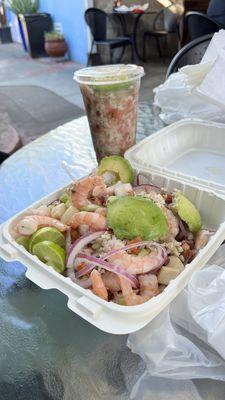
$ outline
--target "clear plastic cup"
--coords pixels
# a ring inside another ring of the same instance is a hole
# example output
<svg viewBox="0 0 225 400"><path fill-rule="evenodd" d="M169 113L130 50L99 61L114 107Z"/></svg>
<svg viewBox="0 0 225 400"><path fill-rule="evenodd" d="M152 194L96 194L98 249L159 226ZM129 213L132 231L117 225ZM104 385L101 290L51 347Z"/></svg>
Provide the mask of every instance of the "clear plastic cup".
<svg viewBox="0 0 225 400"><path fill-rule="evenodd" d="M134 145L136 140L137 114L139 91L141 78L144 74L143 68L135 65L124 65L110 65L85 68L80 70L75 73L74 78L79 84L82 93L88 119L94 146L98 161L102 158L108 155L123 155L127 149Z"/></svg>

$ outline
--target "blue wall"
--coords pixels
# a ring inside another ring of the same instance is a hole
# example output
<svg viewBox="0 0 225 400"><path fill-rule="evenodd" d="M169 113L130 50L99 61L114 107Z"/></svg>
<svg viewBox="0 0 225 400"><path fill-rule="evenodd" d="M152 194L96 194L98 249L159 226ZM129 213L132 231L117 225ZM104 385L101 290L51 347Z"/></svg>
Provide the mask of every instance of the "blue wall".
<svg viewBox="0 0 225 400"><path fill-rule="evenodd" d="M70 58L75 61L85 64L87 60L88 45L87 44L87 33L86 26L84 20L84 10L85 12L84 0L40 0L40 11L50 13L52 17L54 22L58 22L62 24L63 30L64 35L69 47L70 53Z"/></svg>

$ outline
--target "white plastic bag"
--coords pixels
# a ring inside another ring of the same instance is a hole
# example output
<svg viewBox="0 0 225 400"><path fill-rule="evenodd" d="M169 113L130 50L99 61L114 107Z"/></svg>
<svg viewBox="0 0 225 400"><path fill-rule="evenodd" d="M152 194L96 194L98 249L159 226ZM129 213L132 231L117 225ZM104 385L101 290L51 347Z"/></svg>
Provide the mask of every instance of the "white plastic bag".
<svg viewBox="0 0 225 400"><path fill-rule="evenodd" d="M170 76L165 83L154 89L155 96L154 101L155 105L161 110L160 114L160 118L167 124L175 122L183 118L199 118L200 115L202 119L225 123L225 79L222 78L224 74L225 64L224 50L225 44L225 30L222 30L215 34L209 46L201 63L190 66L186 66Z"/></svg>
<svg viewBox="0 0 225 400"><path fill-rule="evenodd" d="M152 377L148 372L145 372L137 382L133 388L130 397L131 400L152 400L150 399L159 400L202 400L194 384L190 381L174 381L170 379L164 379L156 377Z"/></svg>
<svg viewBox="0 0 225 400"><path fill-rule="evenodd" d="M224 344L225 326L225 245L222 245L211 260L212 265L208 266L194 274L188 286L174 301L174 302L149 324L141 330L128 336L128 346L134 352L140 355L145 362L148 371L151 376L185 380L186 379L207 378L225 381L225 348Z"/></svg>

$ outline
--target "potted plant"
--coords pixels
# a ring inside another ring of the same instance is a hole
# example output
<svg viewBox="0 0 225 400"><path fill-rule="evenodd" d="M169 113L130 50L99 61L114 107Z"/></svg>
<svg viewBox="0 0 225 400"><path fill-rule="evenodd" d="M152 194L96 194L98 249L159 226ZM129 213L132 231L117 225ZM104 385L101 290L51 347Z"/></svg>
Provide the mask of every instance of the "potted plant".
<svg viewBox="0 0 225 400"><path fill-rule="evenodd" d="M68 49L68 48L67 44L63 35L56 31L52 31L50 32L45 32L45 50L47 54L51 57L64 57Z"/></svg>
<svg viewBox="0 0 225 400"><path fill-rule="evenodd" d="M5 0L2 0L0 3L0 38L2 43L8 43L12 42L11 31L9 26L7 26L6 9Z"/></svg>
<svg viewBox="0 0 225 400"><path fill-rule="evenodd" d="M8 0L8 5L12 12L17 16L18 20L19 28L22 41L25 50L28 51L33 58L36 57L46 55L44 48L44 32L52 30L53 23L50 15L46 13L38 13L39 4L39 0Z"/></svg>

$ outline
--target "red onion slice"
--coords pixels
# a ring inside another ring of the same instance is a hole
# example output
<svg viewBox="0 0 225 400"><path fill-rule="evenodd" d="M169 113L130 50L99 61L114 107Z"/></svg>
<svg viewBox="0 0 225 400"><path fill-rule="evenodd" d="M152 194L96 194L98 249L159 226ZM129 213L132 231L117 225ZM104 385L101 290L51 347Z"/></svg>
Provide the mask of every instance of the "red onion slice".
<svg viewBox="0 0 225 400"><path fill-rule="evenodd" d="M75 272L75 276L77 279L90 272L94 267L94 265L92 264L88 264L86 265L81 269L80 270Z"/></svg>
<svg viewBox="0 0 225 400"><path fill-rule="evenodd" d="M160 190L162 189L158 186L151 183L143 184L140 183L140 178L141 176L145 178L146 179L148 179L148 177L141 173L138 173L136 177L136 185L134 185L134 189L135 187L144 186L150 186L158 189Z"/></svg>
<svg viewBox="0 0 225 400"><path fill-rule="evenodd" d="M70 246L67 257L66 266L66 267L68 271L68 276L74 276L74 262L77 255L83 248L94 240L95 240L102 235L108 231L105 230L100 230L88 234L83 236L79 238Z"/></svg>
<svg viewBox="0 0 225 400"><path fill-rule="evenodd" d="M138 191L142 191L151 192L154 190L158 192L161 191L160 187L157 186L152 184L141 184L133 186L133 189L136 194Z"/></svg>
<svg viewBox="0 0 225 400"><path fill-rule="evenodd" d="M150 241L142 241L140 242L131 244L123 247L119 249L113 251L109 253L105 256L100 259L106 261L111 255L117 254L123 251L129 250L133 248L142 247L146 246L147 247L154 247L158 249L158 265L154 268L154 272L155 272L165 264L167 260L168 256L165 248L161 245L156 242ZM79 271L75 273L76 278L78 278L86 274L91 271L94 267L94 266L88 264ZM78 257L79 259L84 255L80 253L79 252ZM99 260L98 258L95 259Z"/></svg>
<svg viewBox="0 0 225 400"><path fill-rule="evenodd" d="M156 242L152 241L141 241L139 242L130 244L119 249L115 250L112 251L102 258L104 260L115 254L117 254L121 252L121 251L125 251L129 250L133 248L142 247L153 247L157 248L159 257L159 261L161 257L161 261L162 263L163 264L159 263L160 264L158 268L160 268L166 261L168 256L165 247Z"/></svg>
<svg viewBox="0 0 225 400"><path fill-rule="evenodd" d="M139 284L138 279L133 275L127 272L122 268L106 261L102 260L102 259L91 256L85 254L79 253L79 262L86 262L93 265L93 267L98 266L116 274L121 276L126 279L129 280L134 288L138 288Z"/></svg>
<svg viewBox="0 0 225 400"><path fill-rule="evenodd" d="M140 184L140 178L141 174L139 172L136 177L136 185L139 186Z"/></svg>
<svg viewBox="0 0 225 400"><path fill-rule="evenodd" d="M188 233L187 229L186 229L184 224L180 217L177 214L176 217L178 222L179 228L179 232L177 236L176 235L176 240L180 241L187 238L188 237Z"/></svg>

